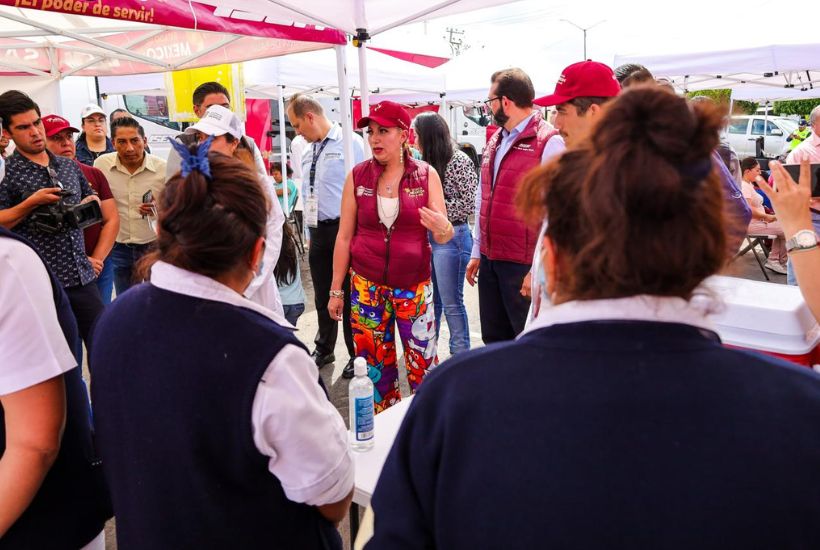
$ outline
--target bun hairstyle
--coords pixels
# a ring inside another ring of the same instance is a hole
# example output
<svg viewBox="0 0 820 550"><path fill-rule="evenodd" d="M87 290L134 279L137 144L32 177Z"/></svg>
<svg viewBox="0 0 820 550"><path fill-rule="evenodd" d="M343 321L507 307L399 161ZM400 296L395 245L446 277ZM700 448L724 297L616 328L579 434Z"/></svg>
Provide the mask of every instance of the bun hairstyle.
<svg viewBox="0 0 820 550"><path fill-rule="evenodd" d="M213 278L229 272L248 258L257 239L265 234L268 208L268 199L259 182L255 171L236 159L217 153L208 153L211 177L207 178L198 170L193 170L184 178L180 173L170 179L158 200L158 250L146 259L139 272L144 276L153 262L161 260L181 268ZM190 150L196 154L196 145Z"/></svg>
<svg viewBox="0 0 820 550"><path fill-rule="evenodd" d="M557 292L567 299L603 299L645 294L689 298L702 280L720 270L727 257L723 193L710 156L717 145L723 113L713 104L691 105L667 90L651 85L631 88L609 104L584 147L565 153L559 159L528 174L517 201L528 222L537 223L548 216L548 234L557 249L558 267Z"/></svg>

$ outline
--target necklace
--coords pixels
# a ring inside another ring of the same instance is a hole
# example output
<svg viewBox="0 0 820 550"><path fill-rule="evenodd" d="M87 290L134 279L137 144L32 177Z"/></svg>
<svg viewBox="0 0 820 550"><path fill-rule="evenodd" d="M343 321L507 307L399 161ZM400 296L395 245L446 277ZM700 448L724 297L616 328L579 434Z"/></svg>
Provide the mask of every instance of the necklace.
<svg viewBox="0 0 820 550"><path fill-rule="evenodd" d="M399 202L397 199L394 207L392 212L389 214L385 211L382 199L387 198L380 195L378 195L377 200L377 207L379 215L382 220L395 220L398 215L399 206Z"/></svg>
<svg viewBox="0 0 820 550"><path fill-rule="evenodd" d="M388 181L385 176L385 173L383 172L379 179L382 181L385 190L388 198L392 198L392 191L394 184L401 181L401 175L398 180Z"/></svg>

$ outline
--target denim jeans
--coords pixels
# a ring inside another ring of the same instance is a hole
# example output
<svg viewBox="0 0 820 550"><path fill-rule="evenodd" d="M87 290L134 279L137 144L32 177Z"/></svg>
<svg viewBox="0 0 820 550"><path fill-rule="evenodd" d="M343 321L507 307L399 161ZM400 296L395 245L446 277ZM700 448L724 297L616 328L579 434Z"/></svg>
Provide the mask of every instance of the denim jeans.
<svg viewBox="0 0 820 550"><path fill-rule="evenodd" d="M103 269L99 274L96 282L100 292L102 301L104 305L110 304L114 282L114 265L113 260L110 255L105 261Z"/></svg>
<svg viewBox="0 0 820 550"><path fill-rule="evenodd" d="M305 310L305 304L297 304L283 305L284 316L289 323L295 327L299 318Z"/></svg>
<svg viewBox="0 0 820 550"><path fill-rule="evenodd" d="M470 340L468 320L463 298L463 289L467 264L470 260L472 245L472 235L468 224L454 225L454 237L446 244L437 244L430 234L432 250L432 280L434 288L434 303L437 337L440 329L442 312L446 318L450 334L449 344L451 356L470 349Z"/></svg>
<svg viewBox="0 0 820 550"><path fill-rule="evenodd" d="M141 257L148 252L153 243L138 245L115 243L111 253L108 259L113 263L114 273L114 283L117 295L120 296L134 284L133 275L134 267Z"/></svg>

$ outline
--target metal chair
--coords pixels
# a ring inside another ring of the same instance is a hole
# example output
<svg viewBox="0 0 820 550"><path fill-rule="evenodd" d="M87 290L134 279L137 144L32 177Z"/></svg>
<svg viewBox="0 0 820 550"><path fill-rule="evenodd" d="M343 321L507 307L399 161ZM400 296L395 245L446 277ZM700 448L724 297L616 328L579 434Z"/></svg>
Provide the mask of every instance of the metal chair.
<svg viewBox="0 0 820 550"><path fill-rule="evenodd" d="M752 251L757 262L766 280L770 282L770 278L765 268L764 263L768 259L770 248L767 244L778 237L776 235L760 234L751 234L746 236L743 242L747 244L738 251L734 258L735 260L741 257L750 251ZM759 246L762 251L764 259L761 261L760 254L757 249Z"/></svg>

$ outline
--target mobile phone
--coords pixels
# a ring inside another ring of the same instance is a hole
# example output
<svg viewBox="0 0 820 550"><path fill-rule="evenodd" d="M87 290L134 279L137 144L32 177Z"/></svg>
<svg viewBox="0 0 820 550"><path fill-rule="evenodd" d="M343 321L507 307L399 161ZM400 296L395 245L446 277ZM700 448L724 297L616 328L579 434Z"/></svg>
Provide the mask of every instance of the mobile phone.
<svg viewBox="0 0 820 550"><path fill-rule="evenodd" d="M817 179L820 175L820 163L814 163L810 165L811 179L811 183L810 185L812 197L820 197L820 184ZM786 165L784 164L783 166L796 182L799 180L800 170L800 164L790 164Z"/></svg>

